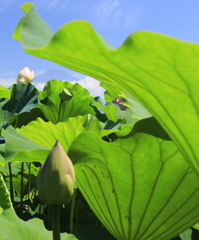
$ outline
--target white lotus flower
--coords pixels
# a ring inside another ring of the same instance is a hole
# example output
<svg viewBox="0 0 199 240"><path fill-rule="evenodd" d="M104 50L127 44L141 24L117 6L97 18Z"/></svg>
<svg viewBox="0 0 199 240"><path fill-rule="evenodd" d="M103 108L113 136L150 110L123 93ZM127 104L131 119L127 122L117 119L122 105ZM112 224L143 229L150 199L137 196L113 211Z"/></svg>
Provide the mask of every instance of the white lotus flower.
<svg viewBox="0 0 199 240"><path fill-rule="evenodd" d="M31 71L30 73L30 69L27 67L23 68L19 73L17 79L17 83L20 84L27 84L33 80L34 78L34 71Z"/></svg>

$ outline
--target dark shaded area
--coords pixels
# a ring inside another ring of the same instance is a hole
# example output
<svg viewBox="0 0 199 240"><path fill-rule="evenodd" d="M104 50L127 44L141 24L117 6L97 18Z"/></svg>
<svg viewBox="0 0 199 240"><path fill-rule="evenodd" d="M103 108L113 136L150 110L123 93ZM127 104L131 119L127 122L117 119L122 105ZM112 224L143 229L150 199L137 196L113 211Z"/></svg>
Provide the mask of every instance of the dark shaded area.
<svg viewBox="0 0 199 240"><path fill-rule="evenodd" d="M105 229L104 229L96 227L80 226L79 228L74 231L74 235L80 240L117 240Z"/></svg>
<svg viewBox="0 0 199 240"><path fill-rule="evenodd" d="M192 238L190 239L195 240L199 240L199 230L195 229L196 228L191 228L192 232ZM178 235L177 237L170 239L173 240L182 240Z"/></svg>
<svg viewBox="0 0 199 240"><path fill-rule="evenodd" d="M154 117L150 117L150 118L143 119L135 123L134 127L131 132L127 135L120 138L128 138L138 133L144 133L155 136L155 137L160 138L166 140L171 140L167 133L165 131L157 121Z"/></svg>
<svg viewBox="0 0 199 240"><path fill-rule="evenodd" d="M18 115L15 121L13 121L11 125L14 127L16 127L20 128L24 125L25 126L32 121L34 121L38 118L40 118L44 120L46 123L47 121L47 120L40 108L36 107L37 108L33 108L30 112L25 112L21 114Z"/></svg>
<svg viewBox="0 0 199 240"><path fill-rule="evenodd" d="M13 114L16 113L20 113L24 111L28 111L33 108L35 107L38 102L38 99L39 93L35 87L31 84L29 83L27 84L14 84L12 89L11 98L3 105L2 109L7 111ZM27 106L28 104L28 108Z"/></svg>
<svg viewBox="0 0 199 240"><path fill-rule="evenodd" d="M94 109L96 118L100 121L104 123L108 120L107 116L103 113L99 111L100 110L96 107L90 104L90 106Z"/></svg>
<svg viewBox="0 0 199 240"><path fill-rule="evenodd" d="M5 139L2 137L0 137L0 144L1 144L5 143Z"/></svg>
<svg viewBox="0 0 199 240"><path fill-rule="evenodd" d="M11 124L16 128L27 124L31 121L36 119L36 117L45 117L42 113L37 110L33 110L36 106L38 103L38 99L39 93L35 87L30 83L26 84L14 84L12 87L11 98L9 99L1 99L0 102L0 110L1 120L0 129L3 128L5 129ZM30 112L33 111L32 113Z"/></svg>
<svg viewBox="0 0 199 240"><path fill-rule="evenodd" d="M192 233L192 240L199 240L199 230L195 229L196 228L191 228L193 232Z"/></svg>

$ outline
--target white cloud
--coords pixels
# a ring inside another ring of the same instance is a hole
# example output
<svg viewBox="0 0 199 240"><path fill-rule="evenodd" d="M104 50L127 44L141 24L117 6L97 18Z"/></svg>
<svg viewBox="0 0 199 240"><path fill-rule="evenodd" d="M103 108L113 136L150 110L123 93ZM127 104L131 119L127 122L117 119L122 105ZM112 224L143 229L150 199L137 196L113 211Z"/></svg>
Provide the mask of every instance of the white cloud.
<svg viewBox="0 0 199 240"><path fill-rule="evenodd" d="M34 83L34 79L32 83L37 89L42 90L43 90L44 87L46 83L40 82Z"/></svg>
<svg viewBox="0 0 199 240"><path fill-rule="evenodd" d="M14 84L15 82L16 84L16 78L10 78L6 79L0 78L0 85L1 85L7 88Z"/></svg>
<svg viewBox="0 0 199 240"><path fill-rule="evenodd" d="M101 83L95 79L91 77L88 76L86 77L85 78L78 81L72 81L71 83L75 84L76 83L80 84L81 86L85 88L89 91L91 96L95 97L100 96L103 100L104 98L103 94L105 90L106 89L104 89L98 85Z"/></svg>
<svg viewBox="0 0 199 240"><path fill-rule="evenodd" d="M7 10L7 8L8 8L16 1L14 0L0 0L0 13L1 13Z"/></svg>

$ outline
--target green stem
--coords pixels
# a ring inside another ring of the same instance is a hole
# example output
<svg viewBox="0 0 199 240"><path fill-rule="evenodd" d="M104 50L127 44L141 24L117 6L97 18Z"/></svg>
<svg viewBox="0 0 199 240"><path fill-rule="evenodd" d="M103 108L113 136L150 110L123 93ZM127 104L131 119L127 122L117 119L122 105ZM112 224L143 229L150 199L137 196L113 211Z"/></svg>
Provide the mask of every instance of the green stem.
<svg viewBox="0 0 199 240"><path fill-rule="evenodd" d="M73 223L74 213L75 205L76 193L76 189L74 189L74 192L71 205L70 218L70 233L74 232L73 231Z"/></svg>
<svg viewBox="0 0 199 240"><path fill-rule="evenodd" d="M24 164L22 161L21 168L21 198L20 202L21 214L23 214L23 184L24 170Z"/></svg>
<svg viewBox="0 0 199 240"><path fill-rule="evenodd" d="M12 173L12 171L11 162L8 162L9 171L10 183L10 196L12 204L14 203L14 199L13 188Z"/></svg>
<svg viewBox="0 0 199 240"><path fill-rule="evenodd" d="M42 202L40 200L39 207L39 212L40 216L42 212L41 210L42 206Z"/></svg>
<svg viewBox="0 0 199 240"><path fill-rule="evenodd" d="M15 121L14 128L16 129L17 128L18 120L18 116Z"/></svg>
<svg viewBox="0 0 199 240"><path fill-rule="evenodd" d="M61 99L58 112L58 122L60 122L61 116L61 108L63 101L62 99Z"/></svg>
<svg viewBox="0 0 199 240"><path fill-rule="evenodd" d="M61 240L60 235L60 209L61 205L51 205L52 221L52 226L53 236L53 240Z"/></svg>
<svg viewBox="0 0 199 240"><path fill-rule="evenodd" d="M30 191L31 177L31 161L29 164L29 177L28 184L29 182L28 187L28 199L30 199Z"/></svg>
<svg viewBox="0 0 199 240"><path fill-rule="evenodd" d="M48 230L52 229L51 228L51 215L50 214L51 210L51 206L49 204L48 206L48 210L47 223Z"/></svg>

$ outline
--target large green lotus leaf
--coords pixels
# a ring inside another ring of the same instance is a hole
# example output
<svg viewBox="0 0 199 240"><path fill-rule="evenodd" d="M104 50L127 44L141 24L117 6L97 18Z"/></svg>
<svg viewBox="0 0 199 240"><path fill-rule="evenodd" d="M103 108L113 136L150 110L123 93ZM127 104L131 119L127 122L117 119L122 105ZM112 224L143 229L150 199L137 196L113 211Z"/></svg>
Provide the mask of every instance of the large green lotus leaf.
<svg viewBox="0 0 199 240"><path fill-rule="evenodd" d="M57 124L58 122L62 122L66 121L66 119L70 117L74 117L80 115L91 114L95 114L95 113L94 109L90 106L91 101L93 100L88 98L83 100L82 99L82 98L77 95L73 96L70 100L66 101L61 100L59 95L53 94L49 96L46 104L40 104L39 106L41 110L45 116L47 120L53 122L51 123Z"/></svg>
<svg viewBox="0 0 199 240"><path fill-rule="evenodd" d="M26 239L41 240L45 239L48 240L52 240L52 231L49 231L45 229L44 225L42 220L35 218L25 222L19 218L18 218L13 209L6 209L0 216L0 223L1 229L0 240L10 239L11 240L23 240L21 239L28 240ZM61 238L63 240L77 240L77 239L74 235L65 233Z"/></svg>
<svg viewBox="0 0 199 240"><path fill-rule="evenodd" d="M11 90L4 87L0 85L0 100L1 98L5 98L9 99L10 98Z"/></svg>
<svg viewBox="0 0 199 240"><path fill-rule="evenodd" d="M83 99L90 98L92 98L89 93L87 89L83 88L82 86L77 83L75 84L70 83L72 82L53 80L49 80L45 85L44 90L40 93L40 97L39 97L41 100L47 98L45 97L49 97L52 94L60 95L61 94L63 89L69 89L74 96L76 94Z"/></svg>
<svg viewBox="0 0 199 240"><path fill-rule="evenodd" d="M11 97L9 100L4 100L6 101L1 102L0 117L0 126L1 126L6 123L10 124L11 123L17 118L18 114L21 114L25 112L29 112L37 105L38 101L38 98L37 100L39 94L35 87L31 84L27 84L14 84L12 88Z"/></svg>
<svg viewBox="0 0 199 240"><path fill-rule="evenodd" d="M98 120L98 119L90 114L83 116L77 116L73 118L68 118L65 122L61 122L55 125L50 122L45 122L39 118L35 121L33 121L27 125L18 130L20 134L39 145L49 149L50 150L55 143L57 139L67 153L71 144L78 135L85 131L92 131L96 133L100 137L106 136L114 132L119 131L116 129L112 129L108 130L102 129L102 124Z"/></svg>
<svg viewBox="0 0 199 240"><path fill-rule="evenodd" d="M14 38L21 41L25 52L54 62L71 69L91 76L104 83L127 91L136 97L150 112L160 123L174 141L186 159L193 168L196 174L199 176L199 150L198 146L199 138L198 134L199 130L199 123L198 119L199 105L198 91L199 87L199 72L198 68L199 62L199 44L188 43L155 33L141 31L131 34L118 49L108 49L100 37L95 31L90 24L84 21L73 21L63 26L52 36L52 32L46 26L38 31L34 28L39 25L43 26L44 22L39 18L33 6L26 10L26 4L21 7L26 13L18 25L14 34Z"/></svg>
<svg viewBox="0 0 199 240"><path fill-rule="evenodd" d="M25 137L16 130L11 126L10 126L4 131L5 143L6 141L5 148L5 157L6 161L14 161L15 157L18 156L18 159L15 161L23 162L40 161L44 161L49 153L49 149L39 145Z"/></svg>
<svg viewBox="0 0 199 240"><path fill-rule="evenodd" d="M39 94L36 89L33 85L29 83L30 84L14 84L12 91L10 100L5 103L2 107L3 110L6 110L10 112L11 114L16 113L28 112L33 108L34 108L38 101L37 99Z"/></svg>
<svg viewBox="0 0 199 240"><path fill-rule="evenodd" d="M122 139L117 139L114 143L109 143L102 140L95 134L90 132L83 133L77 137L70 147L68 154L75 164L76 178L77 185L91 208L99 219L115 238L119 240L169 240L186 230L197 222L199 218L199 186L197 177L173 142L168 137L160 126L153 118L138 121L129 136Z"/></svg>
<svg viewBox="0 0 199 240"><path fill-rule="evenodd" d="M90 105L93 99L90 95L88 91L78 84L73 84L69 82L65 82L54 80L50 80L45 86L44 91L40 95L40 99L46 99L39 106L48 121L50 121L55 124L59 122L63 122L69 117L74 117L78 115L95 114L94 109Z"/></svg>

